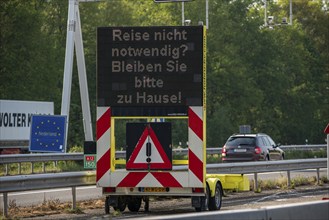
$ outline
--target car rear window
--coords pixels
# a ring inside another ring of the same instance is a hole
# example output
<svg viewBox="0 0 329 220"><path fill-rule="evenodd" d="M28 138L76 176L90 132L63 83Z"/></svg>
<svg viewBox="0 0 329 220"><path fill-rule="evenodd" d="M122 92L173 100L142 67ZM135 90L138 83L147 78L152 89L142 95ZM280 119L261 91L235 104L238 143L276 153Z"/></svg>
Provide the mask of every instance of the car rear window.
<svg viewBox="0 0 329 220"><path fill-rule="evenodd" d="M249 137L230 137L227 142L226 145L232 146L245 145L255 145L255 138Z"/></svg>

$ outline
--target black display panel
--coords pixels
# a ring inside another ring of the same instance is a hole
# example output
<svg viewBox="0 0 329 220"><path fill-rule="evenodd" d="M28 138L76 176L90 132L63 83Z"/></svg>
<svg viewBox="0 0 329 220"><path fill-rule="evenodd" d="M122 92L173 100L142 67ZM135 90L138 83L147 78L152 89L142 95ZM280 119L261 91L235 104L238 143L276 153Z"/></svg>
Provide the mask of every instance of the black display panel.
<svg viewBox="0 0 329 220"><path fill-rule="evenodd" d="M97 106L111 106L112 110L112 116L172 116L187 115L188 106L203 106L203 26L177 26L173 27L101 27L97 29Z"/></svg>

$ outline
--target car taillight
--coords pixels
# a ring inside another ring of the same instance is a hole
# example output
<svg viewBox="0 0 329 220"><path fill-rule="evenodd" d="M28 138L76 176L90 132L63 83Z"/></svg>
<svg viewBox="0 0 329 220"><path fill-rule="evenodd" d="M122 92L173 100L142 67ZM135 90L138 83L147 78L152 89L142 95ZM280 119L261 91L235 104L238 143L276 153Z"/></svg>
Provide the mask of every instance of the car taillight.
<svg viewBox="0 0 329 220"><path fill-rule="evenodd" d="M225 145L222 149L221 153L224 158L226 155L226 147Z"/></svg>
<svg viewBox="0 0 329 220"><path fill-rule="evenodd" d="M261 148L257 146L255 148L255 153L257 154L261 154Z"/></svg>

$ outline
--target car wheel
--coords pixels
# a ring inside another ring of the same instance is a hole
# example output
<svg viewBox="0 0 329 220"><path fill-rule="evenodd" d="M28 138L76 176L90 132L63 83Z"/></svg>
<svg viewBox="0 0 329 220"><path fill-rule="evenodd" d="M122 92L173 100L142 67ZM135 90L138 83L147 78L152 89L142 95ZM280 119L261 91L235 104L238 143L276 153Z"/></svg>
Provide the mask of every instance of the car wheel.
<svg viewBox="0 0 329 220"><path fill-rule="evenodd" d="M222 200L222 189L220 183L217 183L215 189L215 193L214 197L210 197L209 195L209 200L208 207L210 211L217 210L219 210L221 208Z"/></svg>

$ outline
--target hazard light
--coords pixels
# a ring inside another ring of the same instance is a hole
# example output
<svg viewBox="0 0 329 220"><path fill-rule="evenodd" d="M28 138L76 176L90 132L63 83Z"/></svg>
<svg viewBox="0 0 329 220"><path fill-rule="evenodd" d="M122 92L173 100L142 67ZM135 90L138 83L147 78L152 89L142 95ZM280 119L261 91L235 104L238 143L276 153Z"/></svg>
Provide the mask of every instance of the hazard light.
<svg viewBox="0 0 329 220"><path fill-rule="evenodd" d="M111 193L116 192L116 188L114 187L103 187L103 193Z"/></svg>
<svg viewBox="0 0 329 220"><path fill-rule="evenodd" d="M195 193L204 193L204 188L192 188L192 192Z"/></svg>

